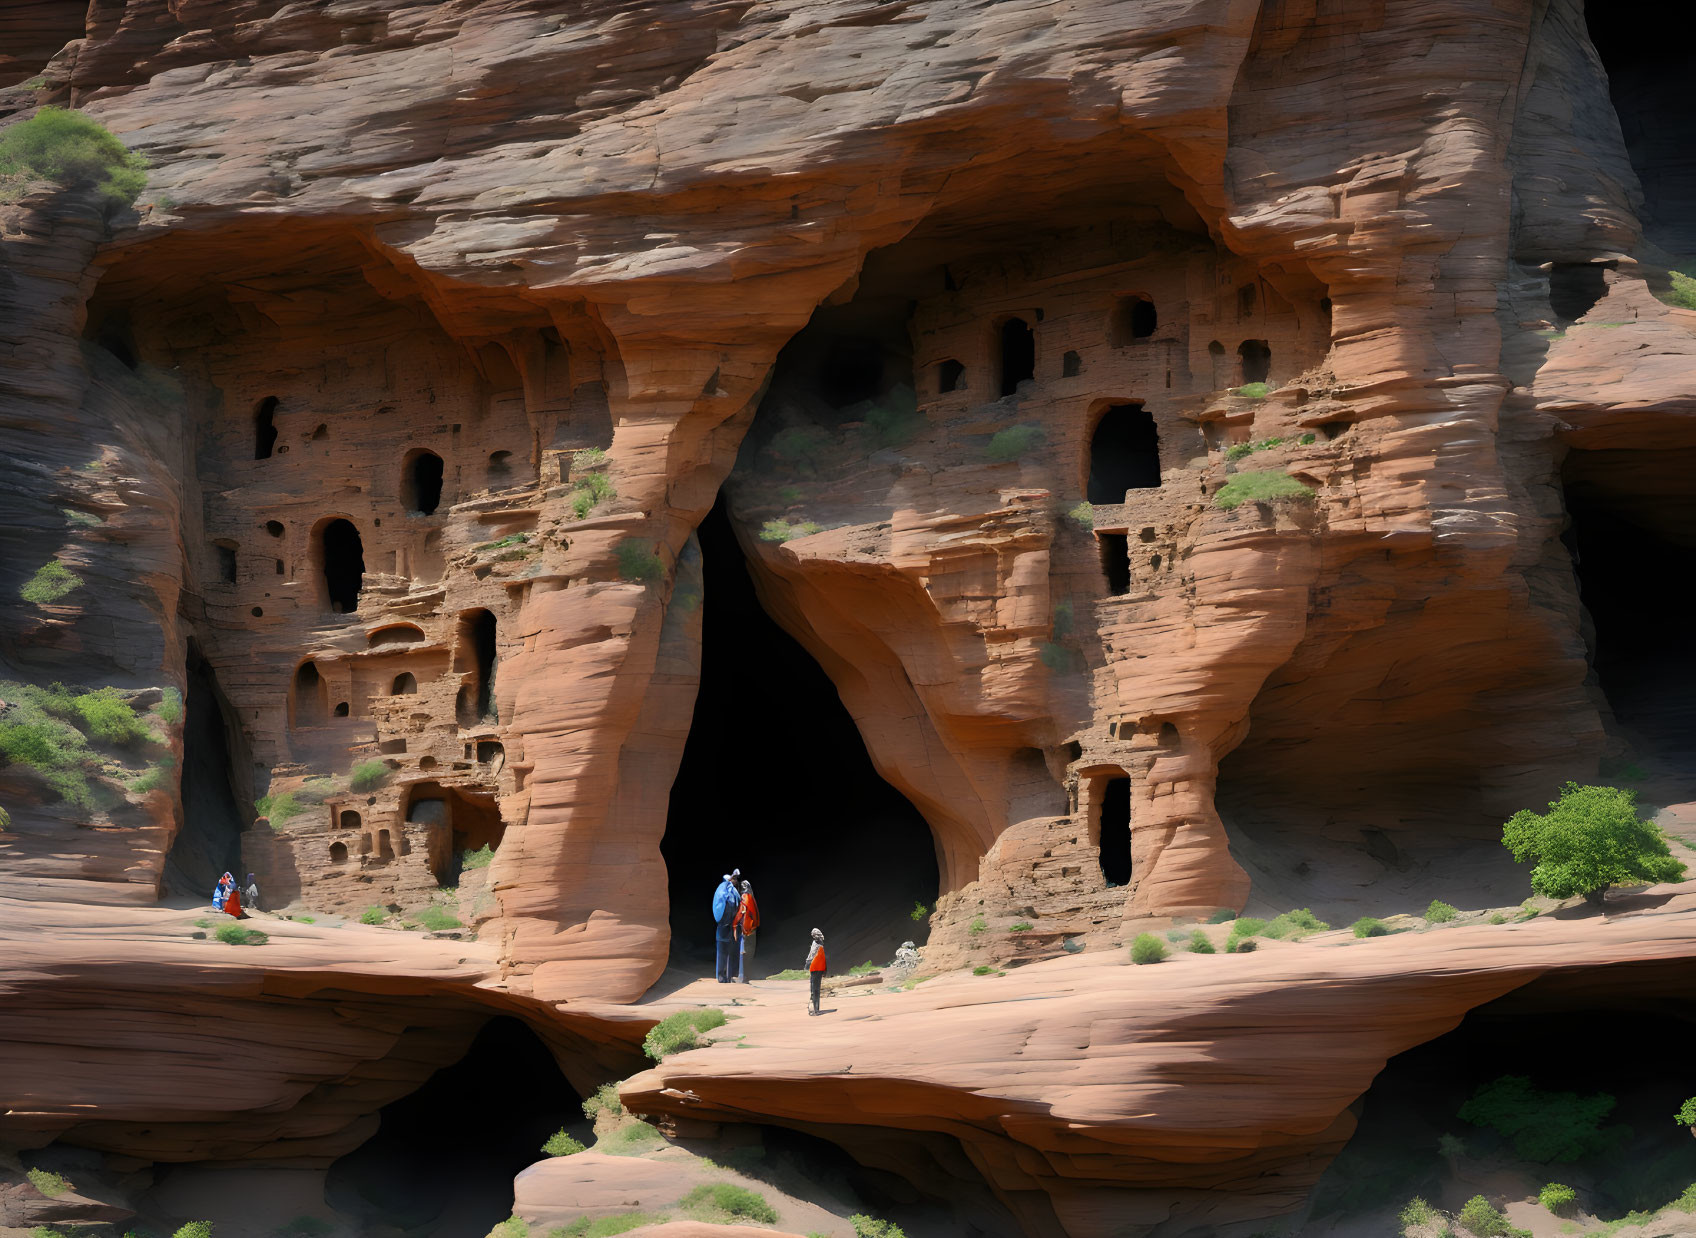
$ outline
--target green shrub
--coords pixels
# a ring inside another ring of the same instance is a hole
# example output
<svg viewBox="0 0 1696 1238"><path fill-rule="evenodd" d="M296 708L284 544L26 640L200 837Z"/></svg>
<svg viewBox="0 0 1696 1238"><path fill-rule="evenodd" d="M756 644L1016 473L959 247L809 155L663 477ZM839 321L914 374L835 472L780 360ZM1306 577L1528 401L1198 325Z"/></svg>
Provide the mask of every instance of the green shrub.
<svg viewBox="0 0 1696 1238"><path fill-rule="evenodd" d="M1009 931L1015 933L1020 933L1032 931L1034 927L1031 923L1020 921L1011 925Z"/></svg>
<svg viewBox="0 0 1696 1238"><path fill-rule="evenodd" d="M1043 442L1044 436L1043 431L1035 425L1020 424L995 432L986 448L986 455L992 461L998 463L1010 463L1016 461Z"/></svg>
<svg viewBox="0 0 1696 1238"><path fill-rule="evenodd" d="M11 821L9 813L3 806L0 806L0 833L9 828Z"/></svg>
<svg viewBox="0 0 1696 1238"><path fill-rule="evenodd" d="M1696 1127L1696 1096L1684 1101L1675 1116L1675 1122L1680 1125L1691 1127Z"/></svg>
<svg viewBox="0 0 1696 1238"><path fill-rule="evenodd" d="M1615 1097L1601 1092L1585 1096L1568 1092L1546 1092L1534 1087L1527 1076L1504 1076L1480 1087L1458 1112L1462 1120L1494 1130L1511 1141L1517 1156L1540 1163L1577 1161L1606 1151L1616 1143L1617 1131L1601 1129L1600 1122L1615 1108Z"/></svg>
<svg viewBox="0 0 1696 1238"><path fill-rule="evenodd" d="M82 725L94 738L117 745L132 746L155 737L137 718L132 708L116 688L107 687L70 697L70 703Z"/></svg>
<svg viewBox="0 0 1696 1238"><path fill-rule="evenodd" d="M516 1215L511 1215L507 1219L496 1224L486 1238L528 1238L529 1228L528 1223Z"/></svg>
<svg viewBox="0 0 1696 1238"><path fill-rule="evenodd" d="M609 476L602 472L592 472L574 481L573 511L577 518L582 519L595 507L601 503L617 497L617 491Z"/></svg>
<svg viewBox="0 0 1696 1238"><path fill-rule="evenodd" d="M44 564L19 590L22 599L36 605L46 605L55 603L82 584L82 579L55 559Z"/></svg>
<svg viewBox="0 0 1696 1238"><path fill-rule="evenodd" d="M782 518L765 521L758 536L764 541L781 543L798 538L812 535L823 531L823 526L811 521L802 521L792 524Z"/></svg>
<svg viewBox="0 0 1696 1238"><path fill-rule="evenodd" d="M492 844L485 844L483 847L465 851L461 855L461 871L487 868L492 862L494 851Z"/></svg>
<svg viewBox="0 0 1696 1238"><path fill-rule="evenodd" d="M390 769L382 760L368 760L355 765L349 774L349 788L356 792L365 793L376 789L389 777Z"/></svg>
<svg viewBox="0 0 1696 1238"><path fill-rule="evenodd" d="M762 1196L742 1186L727 1182L698 1185L679 1201L679 1207L699 1219L714 1220L721 1218L758 1224L773 1224L778 1218L778 1214Z"/></svg>
<svg viewBox="0 0 1696 1238"><path fill-rule="evenodd" d="M254 803L256 815L267 819L275 827L299 814L303 808L295 791L278 794L268 794L257 799Z"/></svg>
<svg viewBox="0 0 1696 1238"><path fill-rule="evenodd" d="M1532 861L1531 886L1537 894L1558 900L1581 894L1588 902L1600 903L1609 885L1637 882L1666 882L1682 880L1686 867L1671 856L1664 834L1654 823L1637 817L1635 791L1568 782L1545 815L1522 809L1504 825L1503 842L1518 862Z"/></svg>
<svg viewBox="0 0 1696 1238"><path fill-rule="evenodd" d="M172 1238L211 1238L214 1226L208 1221L191 1221L178 1228Z"/></svg>
<svg viewBox="0 0 1696 1238"><path fill-rule="evenodd" d="M1491 915L1488 922L1493 925L1499 925L1507 922L1507 917L1499 911Z"/></svg>
<svg viewBox="0 0 1696 1238"><path fill-rule="evenodd" d="M1367 938L1388 935L1390 931L1389 927L1381 920L1376 918L1363 916L1356 920L1351 927L1353 933L1356 938Z"/></svg>
<svg viewBox="0 0 1696 1238"><path fill-rule="evenodd" d="M874 450L903 446L915 436L923 425L923 417L918 413L916 395L911 388L904 385L891 391L885 401L868 408L862 417L863 425L862 434Z"/></svg>
<svg viewBox="0 0 1696 1238"><path fill-rule="evenodd" d="M1575 1207L1577 1198L1576 1191L1572 1187L1557 1183L1549 1183L1542 1188L1538 1195L1539 1203L1546 1209L1557 1216L1570 1216Z"/></svg>
<svg viewBox="0 0 1696 1238"><path fill-rule="evenodd" d="M418 919L425 929L432 932L439 932L463 926L461 920L439 905L432 904L425 907L419 914Z"/></svg>
<svg viewBox="0 0 1696 1238"><path fill-rule="evenodd" d="M1267 923L1258 935L1273 939L1299 939L1310 932L1329 930L1330 925L1320 920L1308 908L1298 908L1282 914Z"/></svg>
<svg viewBox="0 0 1696 1238"><path fill-rule="evenodd" d="M593 468L605 463L608 459L608 453L603 449L591 447L575 450L572 454L572 469L586 469Z"/></svg>
<svg viewBox="0 0 1696 1238"><path fill-rule="evenodd" d="M1222 924L1237 919L1237 913L1229 908L1218 908L1209 918L1207 923L1211 925Z"/></svg>
<svg viewBox="0 0 1696 1238"><path fill-rule="evenodd" d="M664 1142L664 1138L656 1128L645 1122L632 1118L597 1141L594 1150L611 1155L638 1155L648 1149Z"/></svg>
<svg viewBox="0 0 1696 1238"><path fill-rule="evenodd" d="M1093 530L1093 505L1087 501L1079 503L1067 511L1066 515L1083 530L1088 531Z"/></svg>
<svg viewBox="0 0 1696 1238"><path fill-rule="evenodd" d="M653 581L660 578L664 571L663 563L651 545L638 539L626 539L618 545L616 552L621 578L628 580Z"/></svg>
<svg viewBox="0 0 1696 1238"><path fill-rule="evenodd" d="M878 965L870 961L868 961L853 966L848 969L848 975L862 975L871 973L878 970Z"/></svg>
<svg viewBox="0 0 1696 1238"><path fill-rule="evenodd" d="M1239 460L1257 452L1268 450L1282 444L1285 440L1280 437L1273 437L1252 442L1238 444L1229 448L1226 453L1226 458L1231 461Z"/></svg>
<svg viewBox="0 0 1696 1238"><path fill-rule="evenodd" d="M864 1214L854 1214L849 1219L857 1238L905 1238L904 1232L898 1225Z"/></svg>
<svg viewBox="0 0 1696 1238"><path fill-rule="evenodd" d="M1427 923L1432 924L1444 923L1454 920L1459 913L1456 907L1440 900L1433 900L1426 909L1423 917Z"/></svg>
<svg viewBox="0 0 1696 1238"><path fill-rule="evenodd" d="M580 1217L569 1226L555 1228L547 1232L547 1238L609 1238L636 1229L663 1224L669 1220L669 1215L638 1212L631 1212L596 1218Z"/></svg>
<svg viewBox="0 0 1696 1238"><path fill-rule="evenodd" d="M769 974L765 977L769 981L773 980L780 981L805 979L808 975L806 970L794 968L782 970L776 973Z"/></svg>
<svg viewBox="0 0 1696 1238"><path fill-rule="evenodd" d="M100 759L91 751L83 733L62 719L75 714L72 693L56 684L51 690L11 681L0 681L0 698L8 702L7 721L0 723L0 764L27 766L32 769L66 802L84 810L94 808L94 795L88 776L100 770Z"/></svg>
<svg viewBox="0 0 1696 1238"><path fill-rule="evenodd" d="M268 935L261 931L246 929L235 922L219 927L214 934L218 941L232 945L264 945L268 940Z"/></svg>
<svg viewBox="0 0 1696 1238"><path fill-rule="evenodd" d="M147 770L137 779L130 784L130 790L137 794L147 794L166 785L174 768L174 760L168 757L161 760Z"/></svg>
<svg viewBox="0 0 1696 1238"><path fill-rule="evenodd" d="M622 1115L624 1111L619 1097L616 1082L610 1082L600 1086L589 1098L583 1101L582 1107L585 1117L593 1123L602 1112L615 1117Z"/></svg>
<svg viewBox="0 0 1696 1238"><path fill-rule="evenodd" d="M1660 299L1667 304L1682 308L1696 310L1696 278L1682 271L1669 271L1670 286L1667 291L1660 295Z"/></svg>
<svg viewBox="0 0 1696 1238"><path fill-rule="evenodd" d="M997 973L997 969L990 965L984 964L980 964L973 968L972 974L976 976L983 976Z"/></svg>
<svg viewBox="0 0 1696 1238"><path fill-rule="evenodd" d="M94 188L106 206L120 208L131 205L146 184L146 159L131 151L102 125L82 113L44 106L34 117L0 132L0 201L16 200L31 179L46 179L66 188Z"/></svg>
<svg viewBox="0 0 1696 1238"><path fill-rule="evenodd" d="M562 1128L547 1139L542 1148L543 1152L552 1157L570 1156L585 1150L585 1145L571 1136Z"/></svg>
<svg viewBox="0 0 1696 1238"><path fill-rule="evenodd" d="M1685 1188L1681 1195L1671 1202L1668 1207L1687 1213L1696 1213L1696 1182Z"/></svg>
<svg viewBox="0 0 1696 1238"><path fill-rule="evenodd" d="M727 1022L723 1011L716 1007L676 1012L663 1019L648 1032L644 1040L644 1050L651 1059L660 1060L671 1054L699 1047L702 1043L698 1035L722 1026Z"/></svg>
<svg viewBox="0 0 1696 1238"><path fill-rule="evenodd" d="M1444 1133L1438 1137L1437 1144L1438 1153L1442 1156L1452 1160L1467 1156L1467 1147L1465 1141L1452 1133Z"/></svg>
<svg viewBox="0 0 1696 1238"><path fill-rule="evenodd" d="M1248 399L1265 399L1269 394L1271 389L1269 384L1265 382L1255 382L1247 384L1235 389L1234 394Z"/></svg>
<svg viewBox="0 0 1696 1238"><path fill-rule="evenodd" d="M1401 1210L1398 1217L1404 1234L1408 1229L1430 1224L1438 1219L1438 1213L1423 1197L1415 1196Z"/></svg>
<svg viewBox="0 0 1696 1238"><path fill-rule="evenodd" d="M1216 950L1207 934L1200 929L1196 929L1191 934L1188 948L1191 953L1204 954L1215 954Z"/></svg>
<svg viewBox="0 0 1696 1238"><path fill-rule="evenodd" d="M359 917L359 922L366 925L380 925L387 920L388 914L383 907L374 905L366 908Z"/></svg>
<svg viewBox="0 0 1696 1238"><path fill-rule="evenodd" d="M1457 1221L1476 1238L1496 1238L1510 1233L1510 1228L1504 1215L1488 1203L1482 1195L1475 1195L1467 1201L1457 1215Z"/></svg>
<svg viewBox="0 0 1696 1238"><path fill-rule="evenodd" d="M1130 953L1132 963L1141 965L1160 962L1166 958L1168 953L1166 944L1152 933L1142 933L1133 942Z"/></svg>
<svg viewBox="0 0 1696 1238"><path fill-rule="evenodd" d="M1298 440L1300 445L1312 445L1316 440L1316 434L1309 432L1301 435Z"/></svg>
<svg viewBox="0 0 1696 1238"><path fill-rule="evenodd" d="M987 920L981 915L973 918L968 928L968 934L975 937L980 935L986 931L988 927Z"/></svg>
<svg viewBox="0 0 1696 1238"><path fill-rule="evenodd" d="M1239 943L1243 940L1261 934L1267 927L1267 920L1255 917L1237 917L1233 923L1227 939L1227 953L1235 952Z"/></svg>
<svg viewBox="0 0 1696 1238"><path fill-rule="evenodd" d="M32 1186L42 1195L51 1198L64 1194L72 1189L72 1184L65 1178L59 1174L38 1168L32 1168L27 1171L27 1177Z"/></svg>
<svg viewBox="0 0 1696 1238"><path fill-rule="evenodd" d="M926 905L921 902L915 902L913 909L909 914L910 919L915 922L921 922L930 914L930 910Z"/></svg>
<svg viewBox="0 0 1696 1238"><path fill-rule="evenodd" d="M1274 471L1239 472L1230 478L1213 497L1214 506L1229 511L1246 502L1274 502L1287 499L1310 500L1316 495L1313 489L1287 474Z"/></svg>
<svg viewBox="0 0 1696 1238"><path fill-rule="evenodd" d="M152 709L167 725L174 726L180 721L183 715L183 699L180 692L175 687L168 687L163 691L162 700Z"/></svg>

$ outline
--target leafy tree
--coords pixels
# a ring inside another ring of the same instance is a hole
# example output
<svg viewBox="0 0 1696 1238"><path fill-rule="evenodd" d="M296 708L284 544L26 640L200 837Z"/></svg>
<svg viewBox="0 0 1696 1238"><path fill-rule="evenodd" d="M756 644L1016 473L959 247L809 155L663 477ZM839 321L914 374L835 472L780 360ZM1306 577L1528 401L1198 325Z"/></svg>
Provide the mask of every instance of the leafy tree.
<svg viewBox="0 0 1696 1238"><path fill-rule="evenodd" d="M1686 867L1671 856L1665 837L1655 824L1638 818L1635 791L1568 782L1544 815L1525 810L1515 814L1504 826L1503 842L1517 861L1534 863L1530 879L1535 893L1558 900L1581 894L1591 904L1601 904L1608 886L1636 882L1658 883L1683 879Z"/></svg>
<svg viewBox="0 0 1696 1238"><path fill-rule="evenodd" d="M1167 957L1168 951L1165 943L1152 933L1143 933L1136 938L1131 948L1131 961L1136 964L1147 964L1161 962Z"/></svg>
<svg viewBox="0 0 1696 1238"><path fill-rule="evenodd" d="M1674 1118L1678 1124L1690 1127L1696 1127L1696 1096L1684 1101Z"/></svg>
<svg viewBox="0 0 1696 1238"><path fill-rule="evenodd" d="M1495 1238L1511 1233L1506 1217L1496 1209L1481 1195L1475 1195L1464 1204L1456 1219L1460 1225L1476 1238Z"/></svg>
<svg viewBox="0 0 1696 1238"><path fill-rule="evenodd" d="M1549 1183L1543 1187L1538 1196L1540 1204L1553 1214L1560 1216L1569 1216L1576 1203L1576 1191L1572 1187L1558 1183Z"/></svg>
<svg viewBox="0 0 1696 1238"><path fill-rule="evenodd" d="M0 201L8 200L30 179L40 177L68 188L91 187L98 191L104 204L114 207L129 207L146 184L146 159L127 149L121 141L93 119L83 113L45 106L33 118L8 127L0 136Z"/></svg>
<svg viewBox="0 0 1696 1238"><path fill-rule="evenodd" d="M1603 1092L1584 1096L1569 1092L1549 1092L1536 1088L1525 1076L1504 1076L1480 1087L1458 1112L1461 1120L1493 1129L1511 1141L1517 1156L1537 1162L1572 1162L1607 1151L1616 1141L1617 1128L1603 1129L1600 1124L1615 1107L1616 1098Z"/></svg>

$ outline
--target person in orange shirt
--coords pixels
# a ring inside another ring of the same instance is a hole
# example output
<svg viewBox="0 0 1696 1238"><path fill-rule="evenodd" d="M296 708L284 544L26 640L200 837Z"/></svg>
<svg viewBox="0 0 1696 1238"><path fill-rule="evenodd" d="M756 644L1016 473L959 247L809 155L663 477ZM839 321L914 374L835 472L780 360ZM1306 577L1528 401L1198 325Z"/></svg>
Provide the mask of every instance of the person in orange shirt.
<svg viewBox="0 0 1696 1238"><path fill-rule="evenodd" d="M741 887L742 897L733 925L739 944L737 982L745 984L749 982L748 969L755 956L756 944L756 935L760 922L758 907L751 890L751 882L744 880Z"/></svg>
<svg viewBox="0 0 1696 1238"><path fill-rule="evenodd" d="M811 933L812 941L807 958L806 968L809 972L811 1008L808 1015L815 1016L820 1014L821 983L827 968L827 958L824 946L824 935L820 929L814 928Z"/></svg>

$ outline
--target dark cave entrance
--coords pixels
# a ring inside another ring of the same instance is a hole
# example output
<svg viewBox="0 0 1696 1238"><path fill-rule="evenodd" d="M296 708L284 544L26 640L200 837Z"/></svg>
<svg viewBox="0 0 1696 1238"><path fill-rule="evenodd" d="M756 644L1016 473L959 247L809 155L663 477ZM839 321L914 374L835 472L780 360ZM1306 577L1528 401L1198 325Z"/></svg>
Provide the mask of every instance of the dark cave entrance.
<svg viewBox="0 0 1696 1238"><path fill-rule="evenodd" d="M1137 340L1152 337L1157 327L1158 317L1156 308L1152 300L1145 296L1136 294L1119 299L1115 306L1110 319L1109 335L1111 344L1116 347L1123 347Z"/></svg>
<svg viewBox="0 0 1696 1238"><path fill-rule="evenodd" d="M232 745L240 747L239 732L233 723L234 713L220 690L212 669L195 640L188 641L181 781L183 821L167 858L165 883L172 893L210 897L214 882L227 870L239 880L246 878L242 863L242 835L249 820L232 779L236 755Z"/></svg>
<svg viewBox="0 0 1696 1238"><path fill-rule="evenodd" d="M1014 317L1004 321L999 330L999 395L1003 397L1014 394L1020 383L1034 377L1035 343L1033 330L1022 318Z"/></svg>
<svg viewBox="0 0 1696 1238"><path fill-rule="evenodd" d="M443 489L444 465L441 457L428 450L416 449L406 456L403 466L401 497L403 505L411 512L424 515L432 515L439 506Z"/></svg>
<svg viewBox="0 0 1696 1238"><path fill-rule="evenodd" d="M1238 349L1243 385L1269 381L1271 361L1271 351L1267 340L1242 340Z"/></svg>
<svg viewBox="0 0 1696 1238"><path fill-rule="evenodd" d="M256 406L254 419L255 439L254 459L259 460L267 459L272 456L279 432L274 423L274 418L279 402L278 397L272 396L264 399Z"/></svg>
<svg viewBox="0 0 1696 1238"><path fill-rule="evenodd" d="M1121 771L1111 771L1109 775L1091 778L1091 834L1097 847L1099 867L1106 882L1111 886L1121 887L1129 885L1132 877L1130 778Z"/></svg>
<svg viewBox="0 0 1696 1238"><path fill-rule="evenodd" d="M546 1139L562 1127L587 1142L588 1133L578 1096L541 1040L522 1021L502 1015L484 1025L461 1060L438 1070L417 1090L383 1108L377 1134L329 1167L324 1193L330 1206L407 1231L415 1238L463 1238L487 1233L511 1213L514 1175L545 1156L541 1149Z"/></svg>
<svg viewBox="0 0 1696 1238"><path fill-rule="evenodd" d="M486 850L490 855L469 860L472 867L486 867L504 838L504 823L495 794L458 786L446 786L432 781L415 783L409 788L406 812L407 823L431 826L428 859L429 866L439 885L456 886L468 865L468 855Z"/></svg>
<svg viewBox="0 0 1696 1238"><path fill-rule="evenodd" d="M1618 723L1642 754L1675 763L1687 774L1696 770L1696 646L1689 640L1689 621L1677 599L1696 570L1696 465L1696 446L1679 446L1665 435L1656 450L1572 450L1563 464L1562 483L1570 523L1561 537L1570 554L1588 621L1583 628L1597 682Z"/></svg>
<svg viewBox="0 0 1696 1238"><path fill-rule="evenodd" d="M876 773L853 720L819 664L762 609L722 496L698 529L704 572L701 684L683 757L672 791L662 851L668 873L674 960L710 973L715 948L710 901L722 875L737 867L751 883L762 914L755 978L802 964L811 927L823 928L834 971L865 961L886 962L901 942L922 932L909 915L916 901L933 906L939 887L938 860L930 829L918 810ZM807 758L791 760L784 746L803 736Z"/></svg>
<svg viewBox="0 0 1696 1238"><path fill-rule="evenodd" d="M1689 995L1695 974L1687 964L1631 963L1543 979L1469 1012L1453 1031L1392 1058L1353 1107L1360 1120L1354 1136L1323 1176L1313 1195L1313 1219L1401 1206L1413 1195L1459 1202L1478 1191L1474 1177L1486 1170L1502 1181L1502 1160L1519 1167L1533 1195L1544 1182L1557 1181L1577 1187L1583 1207L1606 1218L1663 1207L1696 1178L1696 1140L1670 1120L1691 1089L1681 1073L1667 1065L1685 1058L1696 1023L1696 1004ZM1623 1128L1575 1161L1538 1162L1517 1157L1513 1143L1494 1130L1459 1118L1459 1110L1479 1089L1505 1076L1525 1076L1539 1090L1615 1096L1616 1104L1599 1125ZM1459 1139L1465 1148L1451 1159L1438 1150L1444 1135Z"/></svg>
<svg viewBox="0 0 1696 1238"><path fill-rule="evenodd" d="M329 521L322 529L319 539L319 553L329 609L335 613L353 613L357 611L365 567L361 537L357 528L347 519L337 518Z"/></svg>
<svg viewBox="0 0 1696 1238"><path fill-rule="evenodd" d="M1097 533L1101 564L1109 595L1122 596L1129 592L1131 577L1128 533Z"/></svg>
<svg viewBox="0 0 1696 1238"><path fill-rule="evenodd" d="M1609 94L1618 117L1628 156L1641 181L1645 198L1643 217L1646 236L1657 245L1688 260L1696 254L1696 117L1687 104L1690 55L1686 41L1676 37L1645 37L1645 31L1676 31L1688 17L1688 7L1665 0L1630 6L1603 4L1598 1L1583 6L1587 30L1607 73Z"/></svg>
<svg viewBox="0 0 1696 1238"><path fill-rule="evenodd" d="M1086 493L1087 501L1096 504L1123 504L1130 489L1157 488L1162 484L1158 432L1152 416L1140 401L1108 406L1100 416L1091 438Z"/></svg>

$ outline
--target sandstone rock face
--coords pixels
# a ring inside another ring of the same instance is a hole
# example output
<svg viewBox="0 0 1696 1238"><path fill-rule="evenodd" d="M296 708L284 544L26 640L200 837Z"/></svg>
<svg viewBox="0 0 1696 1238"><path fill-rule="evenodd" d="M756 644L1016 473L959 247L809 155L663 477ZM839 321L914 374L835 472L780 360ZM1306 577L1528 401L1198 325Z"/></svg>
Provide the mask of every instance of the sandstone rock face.
<svg viewBox="0 0 1696 1238"><path fill-rule="evenodd" d="M827 673L878 771L926 820L940 876L923 969L1047 962L1066 994L1031 979L1031 1027L1069 1045L1092 1021L1102 952L1148 921L1320 899L1487 838L1507 814L1629 757L1670 778L1695 726L1675 698L1696 680L1676 627L1619 602L1637 579L1681 577L1696 539L1696 313L1663 300L1690 233L1679 131L1647 132L1667 85L1653 58L1603 63L1577 0L1310 5L1230 0L744 4L671 0L643 9L488 0L449 5L33 1L0 13L0 135L47 105L78 107L150 161L134 211L28 177L0 184L0 729L0 897L17 918L0 982L30 1005L6 1022L6 1052L33 1073L70 1051L52 1019L122 970L143 1053L219 989L255 1069L223 1114L182 1108L178 1073L133 1096L112 1065L69 1090L7 1098L9 1146L66 1138L150 1160L329 1159L363 1139L376 1109L452 1058L494 1008L560 1031L585 1087L630 1064L671 951L665 858L671 787L696 718L706 607L698 526L722 491L763 607ZM981 1178L1030 1232L1104 1233L1130 1182L1139 1232L1288 1212L1349 1131L1345 1110L1384 1059L1558 961L1396 984L1387 955L1337 978L1382 1016L1323 1090L1271 1097L1230 1132L1153 1080L1173 1059L1129 1052L1123 1093L1086 1103L1088 1064L989 1089L1027 1025L1012 1005L984 1015L987 1049L936 1037L917 1066L899 1058L934 1025L894 1019L850 1032L886 1084L807 1083L816 1118L792 1108L814 1065L762 1056L631 1090L659 1114L687 1089L720 1120L807 1123L872 1163L904 1145L964 1194ZM204 965L160 900L200 899L223 869L259 872L266 906L456 933L395 951L308 933L286 963ZM1160 994L1215 1029L1221 1059L1239 1053L1230 996ZM1607 940L1593 961L1674 956L1678 903L1645 939ZM118 702L141 730L119 742L75 712L81 697ZM802 718L760 738L774 760L815 762ZM326 1048L267 1060L279 1019ZM1166 1043L1141 1025L1100 1045Z"/></svg>

